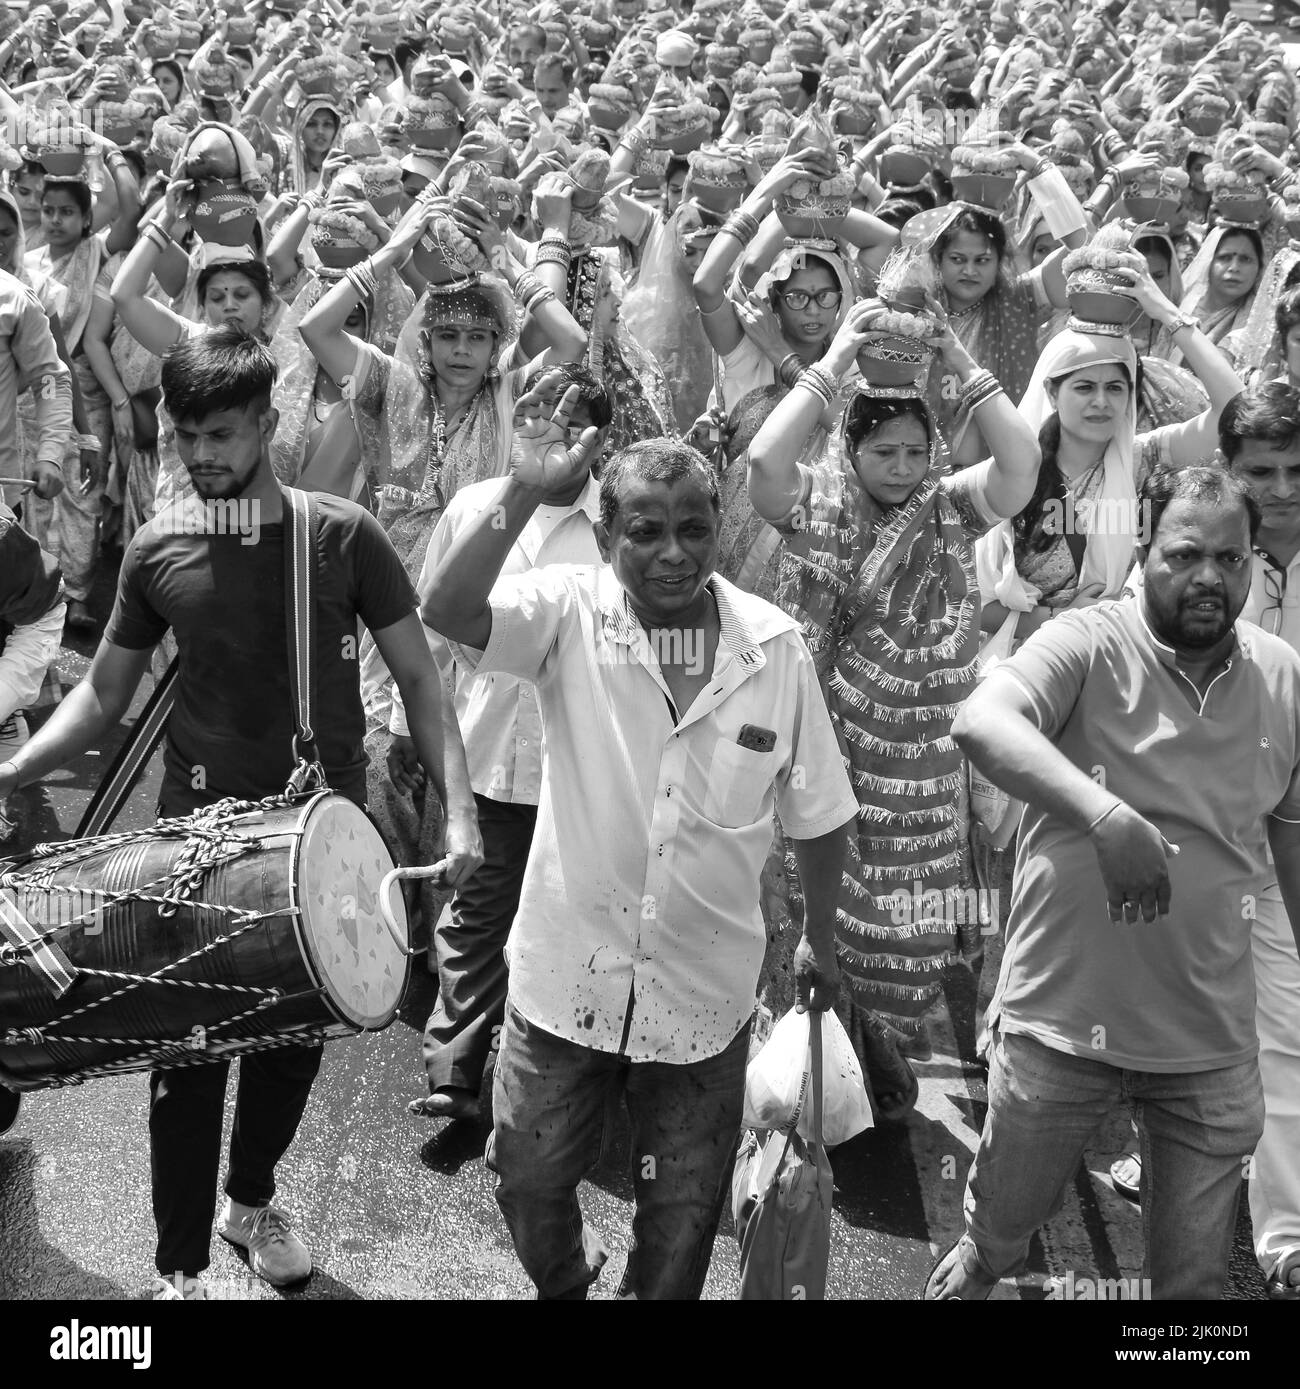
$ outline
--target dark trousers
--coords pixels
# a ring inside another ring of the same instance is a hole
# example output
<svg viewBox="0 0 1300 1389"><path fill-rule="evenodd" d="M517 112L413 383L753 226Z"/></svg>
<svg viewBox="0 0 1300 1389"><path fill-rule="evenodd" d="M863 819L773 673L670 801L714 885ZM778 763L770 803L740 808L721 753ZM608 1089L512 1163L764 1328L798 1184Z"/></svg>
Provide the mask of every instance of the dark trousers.
<svg viewBox="0 0 1300 1389"><path fill-rule="evenodd" d="M210 1263L210 1239L214 1219L228 1061L184 1068L158 1069L150 1072L150 1141L154 1215L158 1230L156 1266L163 1275L181 1272L193 1277ZM323 1056L321 1045L289 1047L247 1055L241 1059L226 1195L245 1205L267 1204L275 1193L274 1168L293 1141Z"/></svg>
<svg viewBox="0 0 1300 1389"><path fill-rule="evenodd" d="M453 1088L479 1092L487 1062L498 1041L507 991L507 969L503 951L517 910L537 814L537 806L502 802L475 795L478 817L485 857L480 868L452 899L449 919L434 931L439 981L439 998L425 1028L423 1050L430 1093Z"/></svg>
<svg viewBox="0 0 1300 1389"><path fill-rule="evenodd" d="M486 1166L496 1174L496 1195L521 1262L543 1299L582 1299L608 1257L602 1238L584 1223L576 1187L598 1161L608 1102L621 1095L630 1114L635 1205L631 1248L618 1297L628 1299L699 1299L731 1178L741 1122L750 1026L748 1022L721 1053L691 1064L631 1063L616 1054L591 1050L537 1028L509 1006L493 1083L494 1128L486 1154Z"/></svg>

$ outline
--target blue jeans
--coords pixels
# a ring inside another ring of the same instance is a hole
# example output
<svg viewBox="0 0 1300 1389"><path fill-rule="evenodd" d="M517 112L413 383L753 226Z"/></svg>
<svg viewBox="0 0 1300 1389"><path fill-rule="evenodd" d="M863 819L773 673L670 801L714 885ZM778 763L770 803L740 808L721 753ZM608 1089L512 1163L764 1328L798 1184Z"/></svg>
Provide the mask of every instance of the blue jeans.
<svg viewBox="0 0 1300 1389"><path fill-rule="evenodd" d="M645 1299L698 1299L707 1273L716 1230L729 1187L740 1126L750 1026L746 1025L720 1054L692 1064L631 1063L615 1054L582 1047L532 1025L508 1003L493 1092L494 1128L486 1153L486 1165L497 1176L496 1195L522 1265L543 1298L583 1298L609 1255L600 1237L584 1225L575 1189L599 1159L607 1104L622 1095L630 1115L635 1206L632 1244L618 1297Z"/></svg>
<svg viewBox="0 0 1300 1389"><path fill-rule="evenodd" d="M1190 1073L1134 1072L1053 1049L1027 1036L993 1031L988 1113L965 1193L966 1228L980 1271L991 1277L1006 1277L1022 1268L1033 1232L1058 1212L1092 1135L1118 1101L1132 1101L1139 1132L1142 1168L1141 1199L1145 1252L1143 1270L1155 1299L1220 1299L1233 1240L1237 1207L1245 1165L1263 1130L1263 1097L1256 1060L1216 1070Z"/></svg>

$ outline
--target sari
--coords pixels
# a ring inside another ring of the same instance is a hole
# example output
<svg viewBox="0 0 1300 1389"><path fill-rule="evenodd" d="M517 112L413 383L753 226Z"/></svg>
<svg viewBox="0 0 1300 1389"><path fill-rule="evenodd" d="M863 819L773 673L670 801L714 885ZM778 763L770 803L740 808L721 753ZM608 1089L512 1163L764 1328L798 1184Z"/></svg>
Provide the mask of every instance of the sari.
<svg viewBox="0 0 1300 1389"><path fill-rule="evenodd" d="M943 970L951 958L973 956L980 947L980 923L953 906L970 881L964 758L950 736L952 720L974 686L981 609L971 542L992 524L975 496L971 470L940 476L937 430L931 417L931 468L909 499L876 519L839 433L826 461L804 472L807 528L786 530L779 605L802 623L858 800L858 823L848 836L837 916L837 949L855 1001L878 1036L915 1035L941 993ZM791 851L785 867L791 917L801 920L803 908Z"/></svg>
<svg viewBox="0 0 1300 1389"><path fill-rule="evenodd" d="M647 352L662 371L673 412L670 422L683 435L706 409L712 377L712 350L704 330L692 289L692 276L682 252L682 238L700 230L702 223L698 207L685 201L666 224L660 222L657 214L647 236L637 281L626 292L622 316L632 337Z"/></svg>
<svg viewBox="0 0 1300 1389"><path fill-rule="evenodd" d="M378 411L358 408L355 394L345 390L337 408L330 408L317 428L316 389L319 365L299 333L301 320L343 274L319 267L308 272L301 290L285 312L270 344L280 370L272 400L280 416L272 446L272 465L277 477L288 485L302 486L305 474L309 490L324 491L356 501L373 494L387 468ZM380 354L391 355L402 327L414 307L414 294L394 271L378 285L374 304L368 309L366 339Z"/></svg>
<svg viewBox="0 0 1300 1389"><path fill-rule="evenodd" d="M1270 260L1262 275L1245 325L1230 336L1226 345L1248 387L1271 381L1286 374L1285 347L1276 328L1276 305L1300 264L1300 241L1288 241Z"/></svg>
<svg viewBox="0 0 1300 1389"><path fill-rule="evenodd" d="M113 436L110 401L84 353L82 339L96 296L109 296L104 235L85 236L69 254L56 256L48 245L27 252L24 265L33 282L44 282L43 303L51 317L57 316L64 336L69 362L79 388L89 428L98 441L101 457L107 457ZM65 456L65 488L52 502L44 503L33 496L29 515L33 532L59 560L70 600L85 601L89 595L98 549L98 529L106 491L104 482L85 492L80 485L78 451L73 447Z"/></svg>
<svg viewBox="0 0 1300 1389"><path fill-rule="evenodd" d="M566 307L589 339L585 364L609 394L615 410L605 450L610 456L639 440L662 437L672 431L676 417L662 367L631 332L622 314L623 286L613 249L574 244L568 273Z"/></svg>
<svg viewBox="0 0 1300 1389"><path fill-rule="evenodd" d="M1229 336L1246 326L1268 262L1272 259L1278 238L1277 232L1261 231L1265 259L1255 283L1247 293L1225 306L1213 309L1209 303L1210 288L1209 281L1210 269L1223 237L1241 229L1227 224L1220 224L1211 230L1184 276L1185 293L1180 303L1181 312L1194 318L1202 332L1221 349L1227 349ZM1170 329L1165 327L1158 333L1152 354L1180 366L1183 358Z"/></svg>

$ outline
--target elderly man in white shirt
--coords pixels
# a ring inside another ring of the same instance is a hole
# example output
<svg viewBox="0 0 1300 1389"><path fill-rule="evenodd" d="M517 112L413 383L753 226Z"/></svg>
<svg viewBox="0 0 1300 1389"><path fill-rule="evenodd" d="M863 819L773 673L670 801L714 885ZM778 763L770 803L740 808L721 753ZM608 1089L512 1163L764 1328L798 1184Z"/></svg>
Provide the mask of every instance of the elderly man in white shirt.
<svg viewBox="0 0 1300 1389"><path fill-rule="evenodd" d="M542 1298L582 1298L608 1256L601 1238L583 1223L575 1189L598 1158L606 1102L621 1094L631 1118L635 1204L632 1245L620 1297L693 1299L702 1290L739 1133L748 1040L765 940L757 892L775 808L794 843L808 911L794 966L800 1007L826 1008L839 988L833 931L843 839L857 808L806 645L791 618L715 575L719 506L716 478L696 450L664 439L634 444L603 466L597 538L609 568L554 566L496 584L500 567L543 495L586 471L596 431L565 450L574 391L550 412L533 392L521 401L509 477L501 484L496 507L464 533L433 574L420 614L481 671L502 671L536 683L547 747L537 825L509 947L509 995L494 1084L494 1129L486 1157L517 1252Z"/></svg>
<svg viewBox="0 0 1300 1389"><path fill-rule="evenodd" d="M537 815L543 756L541 715L534 685L501 672L480 674L456 660L446 640L427 628L430 649L445 679L452 681L484 848L483 865L455 892L448 916L434 932L440 995L425 1030L423 1050L430 1095L409 1105L410 1113L427 1117L476 1118L483 1075L503 1023L507 988L505 945L516 913ZM590 472L545 495L505 559L501 576L525 575L551 564L597 565L601 562L594 530L598 517L598 484ZM568 364L540 370L532 381L553 405L571 384L579 390L569 428L575 441L588 426L599 429L602 441L613 414L608 393L585 368ZM424 594L438 565L471 523L494 506L502 485L499 477L462 488L449 503L429 541L418 588ZM390 775L401 790L417 790L421 777L414 742L408 735L404 706L397 692L391 717ZM599 447L589 461L593 467L599 462Z"/></svg>

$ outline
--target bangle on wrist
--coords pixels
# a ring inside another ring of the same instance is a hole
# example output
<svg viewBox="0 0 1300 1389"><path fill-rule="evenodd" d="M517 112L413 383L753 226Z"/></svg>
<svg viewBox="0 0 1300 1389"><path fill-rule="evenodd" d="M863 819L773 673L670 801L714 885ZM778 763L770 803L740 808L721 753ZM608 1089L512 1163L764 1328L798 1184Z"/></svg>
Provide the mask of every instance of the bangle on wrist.
<svg viewBox="0 0 1300 1389"><path fill-rule="evenodd" d="M1095 818L1087 827L1085 834L1091 835L1096 828L1111 814L1122 806L1124 802L1117 800L1114 804Z"/></svg>
<svg viewBox="0 0 1300 1389"><path fill-rule="evenodd" d="M838 391L839 385L838 379L827 369L819 365L815 364L805 368L795 384L806 389L823 401L827 407L832 404Z"/></svg>
<svg viewBox="0 0 1300 1389"><path fill-rule="evenodd" d="M797 382L802 371L802 363L797 353L791 352L784 357L776 367L778 380L788 388L792 388Z"/></svg>
<svg viewBox="0 0 1300 1389"><path fill-rule="evenodd" d="M727 218L720 231L730 235L740 242L742 246L746 246L758 235L760 224L757 218L741 209L736 209Z"/></svg>
<svg viewBox="0 0 1300 1389"><path fill-rule="evenodd" d="M100 451L100 441L97 435L90 433L78 433L76 436L79 450L92 450L96 452Z"/></svg>
<svg viewBox="0 0 1300 1389"><path fill-rule="evenodd" d="M1171 336L1184 329L1197 329L1197 320L1190 316L1179 313L1168 321L1166 325Z"/></svg>
<svg viewBox="0 0 1300 1389"><path fill-rule="evenodd" d="M8 768L12 770L14 775L14 790L21 789L21 771L13 760L8 760L0 764L0 769Z"/></svg>
<svg viewBox="0 0 1300 1389"><path fill-rule="evenodd" d="M167 250L172 243L170 238L157 223L151 223L144 233L144 239L154 246L161 252Z"/></svg>
<svg viewBox="0 0 1300 1389"><path fill-rule="evenodd" d="M128 396L115 401L111 402L111 408L115 410L130 405L130 397Z"/></svg>

